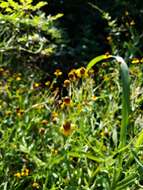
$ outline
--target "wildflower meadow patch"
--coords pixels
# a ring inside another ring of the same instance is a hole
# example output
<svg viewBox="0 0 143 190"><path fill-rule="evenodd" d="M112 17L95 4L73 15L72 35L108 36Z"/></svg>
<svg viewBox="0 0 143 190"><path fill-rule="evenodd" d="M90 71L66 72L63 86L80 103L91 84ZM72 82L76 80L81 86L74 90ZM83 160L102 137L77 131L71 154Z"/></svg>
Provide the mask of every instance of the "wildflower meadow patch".
<svg viewBox="0 0 143 190"><path fill-rule="evenodd" d="M143 189L143 88L142 25L139 21L143 11L137 2L133 4L127 0L113 2L109 0L105 2L99 1L97 5L87 1L53 1L42 1L22 0L16 1L12 0L0 1L0 119L0 190L139 190Z"/></svg>
<svg viewBox="0 0 143 190"><path fill-rule="evenodd" d="M66 96L62 96L62 91L55 90L53 84L58 82L58 76L61 71L55 71L57 78L43 87L40 82L42 77L42 71L31 68L31 72L27 73L15 73L7 67L0 67L1 86L0 90L1 98L0 124L1 128L0 132L1 136L1 164L0 171L1 189L42 189L114 189L137 189L142 188L142 126L143 122L142 117L142 109L140 106L142 99L142 84L141 65L129 65L130 79L130 113L127 114L123 109L127 109L124 100L126 96L122 99L124 87L119 81L120 71L117 60L108 60L106 74L100 81L96 80L97 73L92 68L91 70L84 68L73 69L68 73L68 78L63 81L62 88L66 88L67 92ZM110 69L110 62L114 62L114 67ZM102 75L102 69L97 75ZM133 74L135 69L138 75ZM110 57L101 57L105 59ZM39 74L39 80L36 79ZM103 63L100 61L101 67Z"/></svg>

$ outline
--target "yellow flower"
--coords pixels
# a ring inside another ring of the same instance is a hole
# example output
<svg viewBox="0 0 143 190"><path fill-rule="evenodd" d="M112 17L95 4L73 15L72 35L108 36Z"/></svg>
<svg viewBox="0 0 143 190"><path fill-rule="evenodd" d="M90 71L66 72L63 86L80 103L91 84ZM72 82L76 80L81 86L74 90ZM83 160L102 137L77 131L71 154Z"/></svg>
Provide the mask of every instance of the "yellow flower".
<svg viewBox="0 0 143 190"><path fill-rule="evenodd" d="M19 77L18 75L16 78L16 81L20 81L21 79L20 75Z"/></svg>
<svg viewBox="0 0 143 190"><path fill-rule="evenodd" d="M69 105L71 104L71 100L70 97L66 96L67 97L64 97L63 101L64 105L70 106Z"/></svg>
<svg viewBox="0 0 143 190"><path fill-rule="evenodd" d="M0 71L1 72L5 71L4 70L1 66Z"/></svg>
<svg viewBox="0 0 143 190"><path fill-rule="evenodd" d="M70 86L70 79L69 81L68 79L64 81L64 85L63 86L67 88L68 87Z"/></svg>
<svg viewBox="0 0 143 190"><path fill-rule="evenodd" d="M40 110L44 108L44 105L42 104L37 104L36 106L35 104L35 109L36 109Z"/></svg>
<svg viewBox="0 0 143 190"><path fill-rule="evenodd" d="M127 11L125 11L125 16L128 16L129 14L129 12Z"/></svg>
<svg viewBox="0 0 143 190"><path fill-rule="evenodd" d="M65 136L67 136L71 135L74 129L75 129L75 125L73 124L69 121L65 121L63 125L62 125L60 129L61 133Z"/></svg>
<svg viewBox="0 0 143 190"><path fill-rule="evenodd" d="M29 169L27 168L23 168L21 172L21 176L28 176L29 174Z"/></svg>
<svg viewBox="0 0 143 190"><path fill-rule="evenodd" d="M41 121L41 124L46 125L48 124L48 120L45 119Z"/></svg>
<svg viewBox="0 0 143 190"><path fill-rule="evenodd" d="M23 114L24 112L25 111L19 108L16 108L16 112L19 117L21 117Z"/></svg>
<svg viewBox="0 0 143 190"><path fill-rule="evenodd" d="M25 172L23 170L21 173L21 176L25 176Z"/></svg>
<svg viewBox="0 0 143 190"><path fill-rule="evenodd" d="M32 185L33 188L39 189L40 187L40 185L36 182L35 181Z"/></svg>
<svg viewBox="0 0 143 190"><path fill-rule="evenodd" d="M92 100L95 101L97 100L97 98L94 94L94 96L92 96Z"/></svg>
<svg viewBox="0 0 143 190"><path fill-rule="evenodd" d="M135 64L140 63L140 60L137 58L133 58L131 62L131 63Z"/></svg>
<svg viewBox="0 0 143 190"><path fill-rule="evenodd" d="M107 39L108 43L112 43L112 38L113 37L109 36L105 39Z"/></svg>
<svg viewBox="0 0 143 190"><path fill-rule="evenodd" d="M4 113L7 115L11 115L12 113L12 111L8 110Z"/></svg>
<svg viewBox="0 0 143 190"><path fill-rule="evenodd" d="M21 173L19 172L18 172L14 174L15 177L20 178L21 177Z"/></svg>
<svg viewBox="0 0 143 190"><path fill-rule="evenodd" d="M91 69L89 70L88 71L88 75L92 77L94 76L94 71L95 70Z"/></svg>
<svg viewBox="0 0 143 190"><path fill-rule="evenodd" d="M41 85L38 83L34 83L33 87L36 88L37 88Z"/></svg>
<svg viewBox="0 0 143 190"><path fill-rule="evenodd" d="M56 123L58 120L58 113L56 112L52 112L51 115L52 122Z"/></svg>
<svg viewBox="0 0 143 190"><path fill-rule="evenodd" d="M111 56L109 52L106 52L105 55L106 58L110 58Z"/></svg>
<svg viewBox="0 0 143 190"><path fill-rule="evenodd" d="M4 76L8 76L10 74L9 70L5 70L3 74Z"/></svg>
<svg viewBox="0 0 143 190"><path fill-rule="evenodd" d="M62 75L62 73L60 69L56 69L56 71L54 73L55 76L57 77Z"/></svg>
<svg viewBox="0 0 143 190"><path fill-rule="evenodd" d="M12 142L11 147L14 149L18 148L17 147L17 145L13 143Z"/></svg>
<svg viewBox="0 0 143 190"><path fill-rule="evenodd" d="M49 86L50 85L50 81L48 81L44 83L46 84L44 85Z"/></svg>
<svg viewBox="0 0 143 190"><path fill-rule="evenodd" d="M29 174L29 169L25 168L24 172L25 170L25 176L28 176Z"/></svg>
<svg viewBox="0 0 143 190"><path fill-rule="evenodd" d="M4 69L2 68L0 68L0 75L3 75L4 71Z"/></svg>
<svg viewBox="0 0 143 190"><path fill-rule="evenodd" d="M72 69L68 74L69 79L75 81L77 78L76 70L74 69Z"/></svg>
<svg viewBox="0 0 143 190"><path fill-rule="evenodd" d="M57 155L58 154L58 150L53 148L52 150L51 148L51 152L53 155Z"/></svg>
<svg viewBox="0 0 143 190"><path fill-rule="evenodd" d="M106 75L103 77L104 81L109 81L110 80L109 76Z"/></svg>
<svg viewBox="0 0 143 190"><path fill-rule="evenodd" d="M39 133L40 135L44 135L45 131L45 128L41 127L43 128L39 128Z"/></svg>
<svg viewBox="0 0 143 190"><path fill-rule="evenodd" d="M87 77L88 75L88 73L87 73L85 68L83 67L80 68L75 71L77 76L80 78L83 77Z"/></svg>
<svg viewBox="0 0 143 190"><path fill-rule="evenodd" d="M52 119L54 117L58 117L58 113L56 112L52 112Z"/></svg>
<svg viewBox="0 0 143 190"><path fill-rule="evenodd" d="M135 21L133 19L130 23L131 26L135 25Z"/></svg>
<svg viewBox="0 0 143 190"><path fill-rule="evenodd" d="M139 61L142 63L143 63L143 58Z"/></svg>
<svg viewBox="0 0 143 190"><path fill-rule="evenodd" d="M69 106L69 107L73 105L72 102L71 98L67 96L63 98L63 101L61 105L60 104L61 109L65 108L65 106Z"/></svg>

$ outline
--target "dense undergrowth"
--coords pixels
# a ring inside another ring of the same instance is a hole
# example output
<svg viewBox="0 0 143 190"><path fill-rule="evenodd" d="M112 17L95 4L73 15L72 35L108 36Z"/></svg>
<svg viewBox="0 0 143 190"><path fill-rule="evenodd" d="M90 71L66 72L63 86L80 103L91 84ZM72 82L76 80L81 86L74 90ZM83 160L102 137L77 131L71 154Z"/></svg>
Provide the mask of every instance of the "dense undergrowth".
<svg viewBox="0 0 143 190"><path fill-rule="evenodd" d="M104 23L104 32L97 31L97 36L91 32L95 29L90 21L86 26L86 21L83 26L84 32L80 40L74 39L72 47L72 38L67 40L66 31L59 27L65 26L69 17L65 18L63 14L48 15L42 11L47 3L39 1L35 5L32 0L24 0L16 1L10 0L4 1L0 0L0 6L1 10L0 17L0 190L107 190L139 190L143 189L143 179L142 175L143 171L143 61L141 49L141 43L142 35L137 30L135 22L128 11L125 12L121 20L116 19L112 19L108 12L104 11L94 4L87 2L89 8L99 13L99 17ZM92 58L94 53L105 52L104 48L108 43L109 52L100 56L96 57L89 62L88 58ZM58 24L56 20L61 17L66 22ZM98 44L99 39L107 39L103 43L103 47ZM85 3L81 8L84 10ZM65 2L64 6L68 9ZM71 20L75 17L70 16ZM61 4L66 1L60 1ZM78 46L75 45L78 40ZM96 42L96 37L99 38Z"/></svg>
<svg viewBox="0 0 143 190"><path fill-rule="evenodd" d="M55 78L52 82L46 81L44 86L39 81L43 75L43 71L29 67L25 72L13 72L9 67L0 67L1 86L0 91L1 95L0 128L1 135L0 152L1 159L0 172L1 189L61 189L127 189L128 185L132 189L142 189L142 127L143 123L142 112L142 72L141 74L142 64L129 64L131 82L131 96L130 101L131 110L128 128L127 139L127 143L121 148L119 148L120 138L121 114L122 105L121 104L121 85L119 81L119 71L115 61L110 61L101 63L98 73L93 70L88 71L84 68L74 69L68 73L68 77L61 86L67 89L67 95L62 98L62 93L58 88L54 89L54 85L63 74L59 69L54 72ZM121 156L123 160L121 165L119 161Z"/></svg>

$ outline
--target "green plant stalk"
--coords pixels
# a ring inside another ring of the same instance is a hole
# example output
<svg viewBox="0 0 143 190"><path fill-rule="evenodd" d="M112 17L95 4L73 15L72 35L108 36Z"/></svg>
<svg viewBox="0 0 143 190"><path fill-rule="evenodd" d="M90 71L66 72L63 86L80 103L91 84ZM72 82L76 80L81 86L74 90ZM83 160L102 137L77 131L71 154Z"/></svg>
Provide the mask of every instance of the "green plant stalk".
<svg viewBox="0 0 143 190"><path fill-rule="evenodd" d="M129 121L128 117L129 119L130 102L129 94L130 94L129 74L128 67L123 58L119 56L107 55L101 55L93 59L89 62L87 66L87 70L91 69L95 64L101 61L106 59L113 58L117 60L120 64L121 73L122 89L122 117L120 133L120 140L119 147L120 149L124 147L126 144L127 128Z"/></svg>
<svg viewBox="0 0 143 190"><path fill-rule="evenodd" d="M91 3L92 2L87 3L93 8L97 10L102 14L106 13L96 5Z"/></svg>
<svg viewBox="0 0 143 190"><path fill-rule="evenodd" d="M101 61L109 58L113 58L117 60L120 64L121 75L122 89L122 118L120 132L120 139L118 148L121 149L125 147L126 146L127 136L127 127L129 122L129 118L130 102L130 97L129 99L130 92L129 75L128 67L123 58L119 56L105 55L101 55L91 60L87 66L87 70L88 70L94 66L97 63ZM114 170L113 178L114 180L112 184L112 187L115 188L115 183L117 183L119 179L120 181L120 176L122 168L122 164L123 160L122 154L120 154L118 158L118 171Z"/></svg>
<svg viewBox="0 0 143 190"><path fill-rule="evenodd" d="M130 90L129 77L129 73L127 64L125 63L123 59L122 58L121 67L121 72L122 88L122 118L120 134L120 141L119 148L123 148L126 144L127 129L129 121L130 102L129 93L130 95Z"/></svg>

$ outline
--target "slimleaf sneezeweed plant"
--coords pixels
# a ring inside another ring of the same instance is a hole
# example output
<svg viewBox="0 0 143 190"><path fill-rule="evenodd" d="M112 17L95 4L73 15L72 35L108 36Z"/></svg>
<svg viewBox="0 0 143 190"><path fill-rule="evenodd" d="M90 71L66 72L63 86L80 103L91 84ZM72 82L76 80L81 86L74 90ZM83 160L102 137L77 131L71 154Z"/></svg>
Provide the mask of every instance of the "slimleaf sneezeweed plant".
<svg viewBox="0 0 143 190"><path fill-rule="evenodd" d="M142 189L142 174L143 170L142 161L142 144L143 140L142 123L142 108L140 107L142 100L142 90L141 86L142 82L141 64L137 64L137 60L133 59L134 63L128 67L124 60L120 56L102 55L91 60L86 68L82 67L77 69L73 69L67 74L67 78L63 81L61 93L57 86L62 74L61 69L56 69L53 74L56 78L51 81L42 82L43 71L37 68L32 67L25 71L15 72L7 66L0 66L0 97L0 139L0 189L7 190L31 190L36 189L45 190L62 189L67 190L72 189L79 190L83 189L88 190L128 190ZM99 72L94 68L97 63L101 64Z"/></svg>

